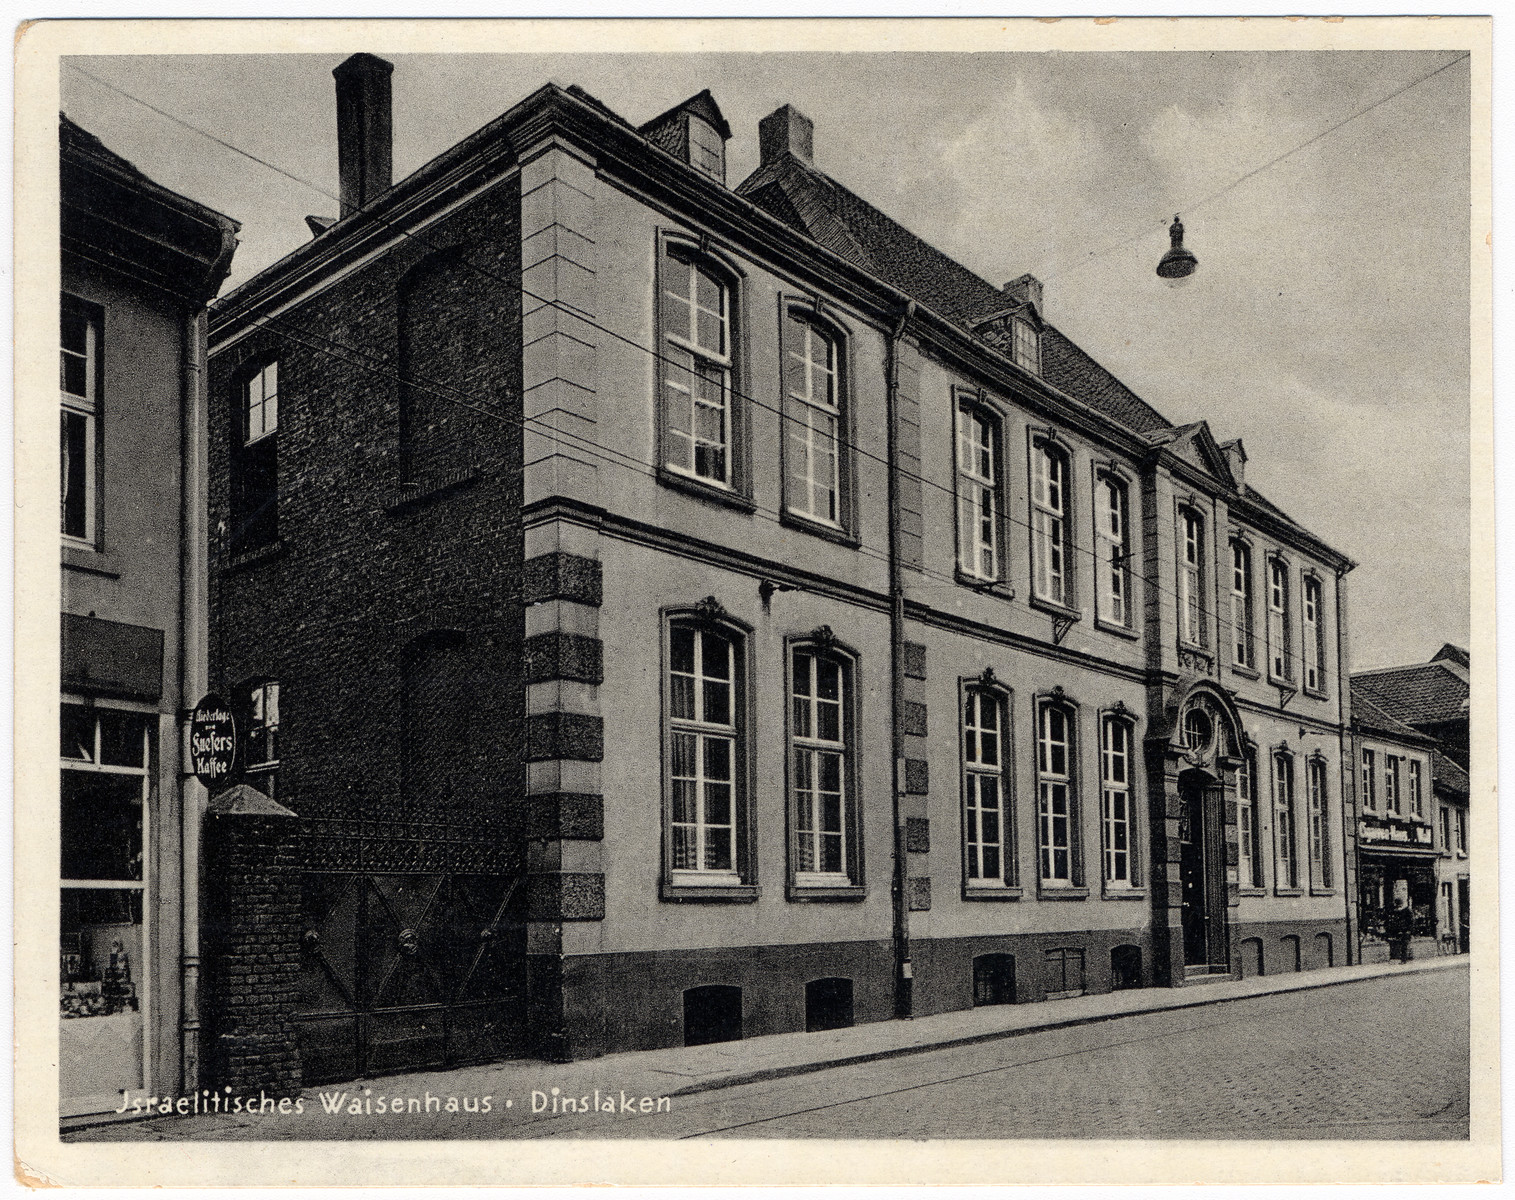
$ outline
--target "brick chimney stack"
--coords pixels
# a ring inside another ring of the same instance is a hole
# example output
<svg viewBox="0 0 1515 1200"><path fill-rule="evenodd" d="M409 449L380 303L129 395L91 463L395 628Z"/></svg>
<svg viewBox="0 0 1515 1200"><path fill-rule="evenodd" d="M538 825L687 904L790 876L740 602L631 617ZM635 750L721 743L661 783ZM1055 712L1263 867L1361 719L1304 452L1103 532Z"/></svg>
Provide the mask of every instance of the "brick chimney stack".
<svg viewBox="0 0 1515 1200"><path fill-rule="evenodd" d="M333 70L336 86L341 216L346 217L389 188L392 182L392 158L391 63L368 53L357 53Z"/></svg>
<svg viewBox="0 0 1515 1200"><path fill-rule="evenodd" d="M764 118L759 122L760 164L768 164L787 152L808 165L813 164L813 123L795 108L786 104Z"/></svg>

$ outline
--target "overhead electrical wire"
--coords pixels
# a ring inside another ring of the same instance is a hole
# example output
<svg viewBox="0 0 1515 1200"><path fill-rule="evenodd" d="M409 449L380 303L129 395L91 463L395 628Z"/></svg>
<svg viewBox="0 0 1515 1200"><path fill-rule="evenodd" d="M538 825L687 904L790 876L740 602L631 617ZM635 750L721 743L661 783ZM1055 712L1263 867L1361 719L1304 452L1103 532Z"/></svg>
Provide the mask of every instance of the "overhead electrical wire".
<svg viewBox="0 0 1515 1200"><path fill-rule="evenodd" d="M519 417L490 408L480 408L469 402L479 397L436 381L407 379L367 352L335 341L305 326L296 327L286 318L272 314L251 318L254 325L276 324L292 337L311 349L340 358L344 355L302 339L315 338L347 354L375 360L378 365L367 368L386 375L406 386L416 387L481 415L525 427L527 422L533 422L531 432L557 442L565 447L654 478L658 476L658 465L620 450L542 422L540 417L525 416ZM226 140L103 79L65 59L65 66L170 121L205 137L224 148L301 185L315 193L340 204L340 197L317 184L247 151ZM463 264L479 275L512 288L519 288L523 296L561 311L586 325L650 356L660 363L674 362L656 350L599 323L582 312L557 300L536 295L521 283L462 259ZM923 566L911 569L940 581L937 585L976 591L989 591L997 581L987 581L977 584ZM1182 604L1186 601L1174 588L1129 566L1133 552L1127 551L1126 562L1129 576ZM732 396L756 407L776 414L781 420L796 421L800 419L777 407L730 386L729 391ZM904 478L937 490L957 500L957 488L900 468L894 468ZM838 435L837 444L851 453L890 467L888 459ZM382 225L405 238L427 244L416 234L377 214L370 214ZM1034 533L1032 523L1012 516L1007 505L1002 505L999 519L1006 524ZM1230 617L1201 603L1197 609L1214 623L1217 633L1222 624L1230 624ZM1069 538L1065 547L1092 560L1098 568L1109 565L1100 561L1096 551L1078 544ZM865 544L858 540L855 548L868 557L888 563L888 552ZM776 510L754 506L754 515L792 529ZM1291 662L1304 666L1304 655L1290 648L1285 655ZM1456 60L1438 69L1433 75L1455 64ZM1311 140L1318 140L1328 129Z"/></svg>

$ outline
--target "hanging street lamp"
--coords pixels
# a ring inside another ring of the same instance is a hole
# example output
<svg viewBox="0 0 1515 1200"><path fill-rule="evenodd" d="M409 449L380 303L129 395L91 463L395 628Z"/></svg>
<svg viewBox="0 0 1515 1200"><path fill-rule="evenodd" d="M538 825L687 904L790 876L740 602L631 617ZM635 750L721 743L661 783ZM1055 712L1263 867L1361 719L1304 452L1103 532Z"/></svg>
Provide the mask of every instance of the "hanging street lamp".
<svg viewBox="0 0 1515 1200"><path fill-rule="evenodd" d="M1174 220L1169 230L1171 246L1157 265L1156 274L1174 287L1185 285L1198 267L1197 257L1183 245L1184 226L1176 214Z"/></svg>

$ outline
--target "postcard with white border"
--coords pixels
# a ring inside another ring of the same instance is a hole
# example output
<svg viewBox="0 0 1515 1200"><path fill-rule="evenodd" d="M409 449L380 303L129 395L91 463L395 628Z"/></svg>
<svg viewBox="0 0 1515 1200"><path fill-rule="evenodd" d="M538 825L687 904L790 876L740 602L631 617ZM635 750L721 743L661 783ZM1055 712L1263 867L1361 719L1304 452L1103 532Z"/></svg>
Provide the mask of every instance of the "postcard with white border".
<svg viewBox="0 0 1515 1200"><path fill-rule="evenodd" d="M1490 172L1491 23L1485 18L38 21L16 37L16 1178L45 1185L1461 1183L1499 1179Z"/></svg>

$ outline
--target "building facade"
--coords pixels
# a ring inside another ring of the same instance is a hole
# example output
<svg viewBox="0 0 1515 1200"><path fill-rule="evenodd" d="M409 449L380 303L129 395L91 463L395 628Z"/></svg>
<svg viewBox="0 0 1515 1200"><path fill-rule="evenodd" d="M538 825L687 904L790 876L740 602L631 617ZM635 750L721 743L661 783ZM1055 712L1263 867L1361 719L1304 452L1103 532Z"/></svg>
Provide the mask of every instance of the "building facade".
<svg viewBox="0 0 1515 1200"><path fill-rule="evenodd" d="M181 712L204 692L206 661L204 307L226 276L235 246L236 222L155 184L66 117L60 119L62 296L60 304L62 657L60 785L60 1091L64 1116L118 1107L122 1089L193 1087L197 1077L198 825L203 788L181 774Z"/></svg>
<svg viewBox="0 0 1515 1200"><path fill-rule="evenodd" d="M1169 423L1050 324L1034 277L996 288L927 245L815 168L811 122L786 105L760 123L761 166L735 188L724 177L729 128L708 91L636 128L579 89L546 86L397 185L388 178L388 148L352 149L350 137L388 136L389 64L360 54L337 70L343 215L218 305L211 332L214 679L253 710L278 695L277 758L248 755L248 776L301 817L305 987L293 1017L308 1080L516 1053L571 1058L1146 986L1175 986L1352 961L1351 747L1344 668L1346 560L1246 484L1242 443Z"/></svg>

